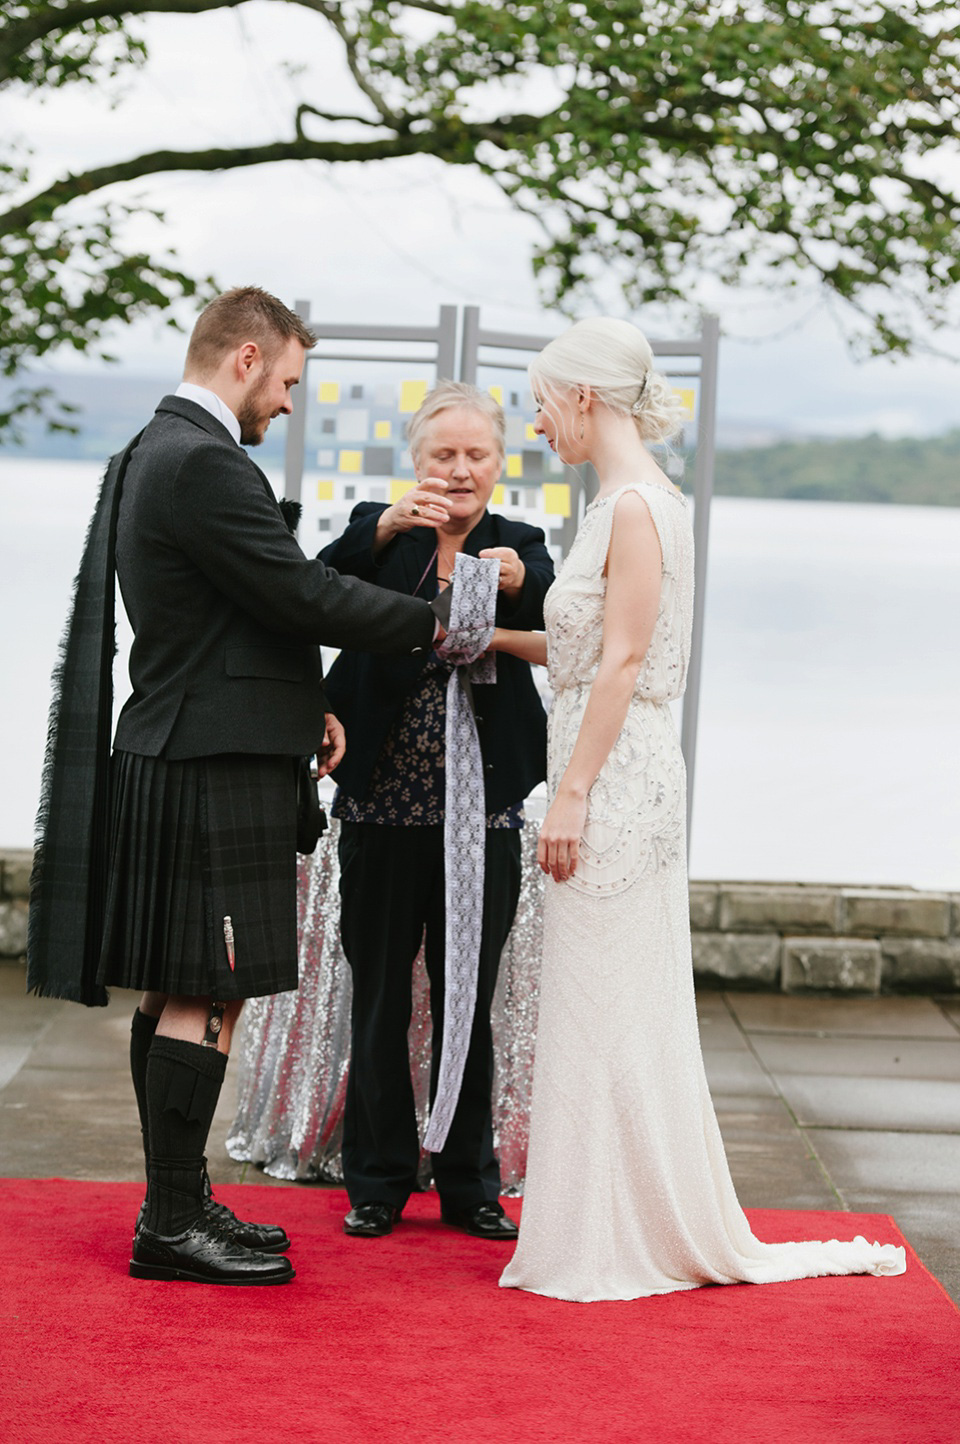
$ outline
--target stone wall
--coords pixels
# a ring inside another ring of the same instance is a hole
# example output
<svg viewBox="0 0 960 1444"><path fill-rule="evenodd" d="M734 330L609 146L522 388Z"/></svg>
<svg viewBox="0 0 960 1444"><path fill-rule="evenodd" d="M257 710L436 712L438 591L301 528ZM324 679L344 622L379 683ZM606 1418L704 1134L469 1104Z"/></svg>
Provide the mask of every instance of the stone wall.
<svg viewBox="0 0 960 1444"><path fill-rule="evenodd" d="M27 903L29 892L29 881L33 855L30 849L0 851L0 962L18 961L25 957L26 948L27 916Z"/></svg>
<svg viewBox="0 0 960 1444"><path fill-rule="evenodd" d="M698 980L724 986L747 986L792 992L821 991L868 994L884 992L945 993L960 992L960 894L926 892L912 889L803 884L692 882L691 895L694 967Z"/></svg>
<svg viewBox="0 0 960 1444"><path fill-rule="evenodd" d="M904 889L805 884L709 882L695 881L690 885L694 967L698 981L709 985L799 992L824 991L851 994L960 992L960 895ZM0 851L0 962L21 962L25 954L28 887L32 853L27 849Z"/></svg>

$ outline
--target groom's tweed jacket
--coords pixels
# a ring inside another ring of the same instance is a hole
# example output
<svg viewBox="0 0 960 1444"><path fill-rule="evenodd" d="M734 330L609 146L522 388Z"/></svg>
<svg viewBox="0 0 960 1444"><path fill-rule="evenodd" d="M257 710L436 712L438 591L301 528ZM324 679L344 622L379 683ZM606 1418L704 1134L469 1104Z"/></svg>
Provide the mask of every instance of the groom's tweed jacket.
<svg viewBox="0 0 960 1444"><path fill-rule="evenodd" d="M167 396L143 434L126 472L119 514L115 563L124 601L135 635L129 665L133 691L119 718L114 745L123 751L175 759L226 753L309 755L322 743L326 705L318 644L406 654L430 648L435 621L427 602L377 589L307 558L289 532L266 477L218 421L190 399Z"/></svg>

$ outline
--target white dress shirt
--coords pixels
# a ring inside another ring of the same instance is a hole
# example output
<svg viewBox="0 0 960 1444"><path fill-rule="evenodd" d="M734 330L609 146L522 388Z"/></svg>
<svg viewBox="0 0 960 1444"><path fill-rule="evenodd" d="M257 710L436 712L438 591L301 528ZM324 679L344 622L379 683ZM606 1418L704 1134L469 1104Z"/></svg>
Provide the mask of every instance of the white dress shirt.
<svg viewBox="0 0 960 1444"><path fill-rule="evenodd" d="M216 393L204 387L182 380L174 395L191 400L203 408L226 427L237 444L240 444L241 436L240 422L232 411Z"/></svg>

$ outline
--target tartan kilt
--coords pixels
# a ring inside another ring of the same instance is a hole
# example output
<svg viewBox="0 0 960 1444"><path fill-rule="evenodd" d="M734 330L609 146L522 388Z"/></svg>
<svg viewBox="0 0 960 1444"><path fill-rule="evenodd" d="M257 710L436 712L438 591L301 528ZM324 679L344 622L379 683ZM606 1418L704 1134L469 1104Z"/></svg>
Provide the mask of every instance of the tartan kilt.
<svg viewBox="0 0 960 1444"><path fill-rule="evenodd" d="M111 760L112 820L106 916L97 981L106 985L227 1001L296 989L298 983L296 888L297 760L290 757L230 754L177 761L116 751ZM234 966L230 968L225 924L232 926Z"/></svg>

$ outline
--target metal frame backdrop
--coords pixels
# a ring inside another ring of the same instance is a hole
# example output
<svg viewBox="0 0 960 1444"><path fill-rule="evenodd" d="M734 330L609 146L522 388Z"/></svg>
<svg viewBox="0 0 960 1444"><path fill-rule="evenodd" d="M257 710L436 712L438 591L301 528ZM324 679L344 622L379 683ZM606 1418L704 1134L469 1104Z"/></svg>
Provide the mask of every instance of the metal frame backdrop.
<svg viewBox="0 0 960 1444"><path fill-rule="evenodd" d="M287 430L284 473L286 497L302 500L312 394L310 372L337 366L338 374L365 379L352 383L320 382L316 398L328 414L321 416L316 468L321 477L316 491L321 504L336 503L339 483L344 505L360 499L356 484L365 484L371 499L393 500L414 482L409 456L397 457L399 419L415 410L429 386L444 378L487 386L507 410L508 448L506 483L493 504L544 526L552 550L564 556L597 483L590 468L575 470L546 455L532 431L532 401L527 387L514 379L553 337L485 329L478 307L441 306L435 326L322 324L310 320L311 303L297 300L295 309L319 338L307 358L303 382L295 391ZM682 714L681 738L688 776L687 823L691 830L702 659L710 506L713 491L719 321L709 314L702 319L700 336L683 340L650 340L656 362L687 400L693 435L695 595L691 654ZM553 498L546 519L523 509L533 494ZM351 411L340 408L343 389L357 405ZM372 420L366 397L373 398L380 418ZM320 531L330 527L329 516L318 519ZM395 378L417 372L417 381ZM374 446L366 445L372 427Z"/></svg>

